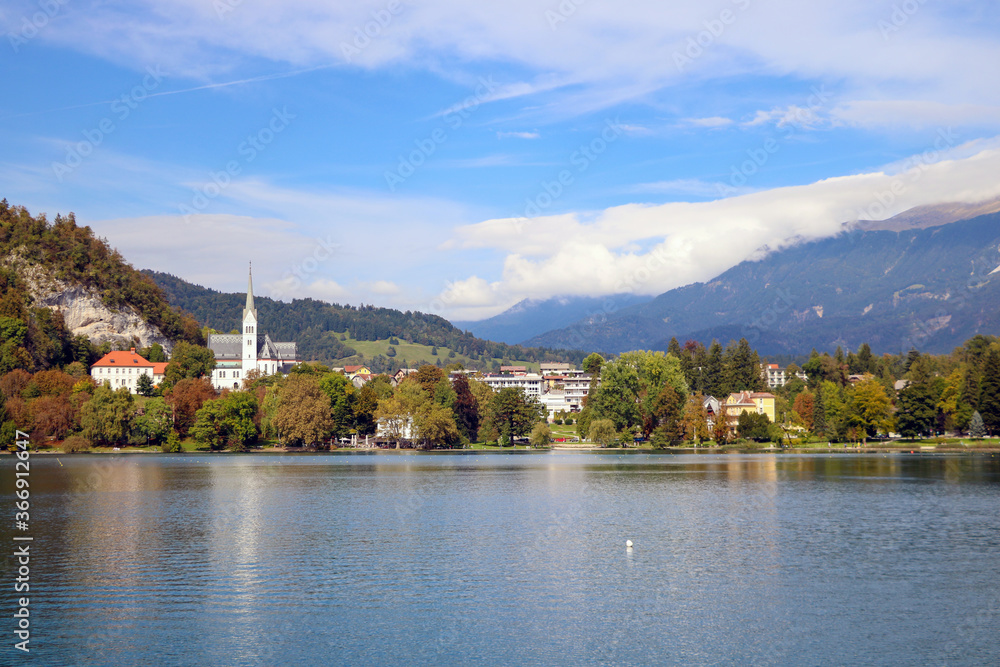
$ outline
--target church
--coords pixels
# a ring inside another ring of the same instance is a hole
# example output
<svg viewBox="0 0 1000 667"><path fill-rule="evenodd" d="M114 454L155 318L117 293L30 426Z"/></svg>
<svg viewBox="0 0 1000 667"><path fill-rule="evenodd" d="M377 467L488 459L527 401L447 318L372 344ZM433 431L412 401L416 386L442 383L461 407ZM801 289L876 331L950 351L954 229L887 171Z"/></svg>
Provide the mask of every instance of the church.
<svg viewBox="0 0 1000 667"><path fill-rule="evenodd" d="M273 342L267 334L259 333L257 310L254 305L251 268L243 317L242 334L209 334L207 345L215 354L216 366L211 376L212 385L218 390L225 389L239 389L250 370L257 370L265 375L278 374L287 374L297 362L296 342Z"/></svg>

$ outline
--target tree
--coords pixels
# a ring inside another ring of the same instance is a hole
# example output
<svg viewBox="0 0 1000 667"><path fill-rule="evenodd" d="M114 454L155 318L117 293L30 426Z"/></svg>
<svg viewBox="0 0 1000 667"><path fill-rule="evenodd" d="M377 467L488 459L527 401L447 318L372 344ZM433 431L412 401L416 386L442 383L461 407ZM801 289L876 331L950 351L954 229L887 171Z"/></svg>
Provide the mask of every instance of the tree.
<svg viewBox="0 0 1000 667"><path fill-rule="evenodd" d="M154 386L151 378L149 374L143 373L137 380L136 386L137 392L139 395L147 397L153 396L155 392Z"/></svg>
<svg viewBox="0 0 1000 667"><path fill-rule="evenodd" d="M541 447L549 445L551 441L551 428L544 422L537 422L532 429L529 439L530 444L534 447Z"/></svg>
<svg viewBox="0 0 1000 667"><path fill-rule="evenodd" d="M723 363L723 350L719 341L713 340L708 350L703 369L700 373L703 377L704 392L708 395L721 398L729 395L730 390Z"/></svg>
<svg viewBox="0 0 1000 667"><path fill-rule="evenodd" d="M172 414L170 408L162 397L155 397L145 401L141 408L136 414L134 421L133 436L132 440L133 444L159 443L165 441L172 431Z"/></svg>
<svg viewBox="0 0 1000 667"><path fill-rule="evenodd" d="M823 402L822 389L818 387L814 397L813 418L813 422L812 431L817 435L821 437L826 437L826 424L825 407Z"/></svg>
<svg viewBox="0 0 1000 667"><path fill-rule="evenodd" d="M330 372L323 375L319 380L320 388L329 397L331 406L332 435L338 439L348 435L355 425L355 403L357 399L357 391L352 382L345 375Z"/></svg>
<svg viewBox="0 0 1000 667"><path fill-rule="evenodd" d="M378 406L378 395L369 382L364 385L357 393L354 405L354 421L355 427L359 435L366 435L375 433L375 419L374 414Z"/></svg>
<svg viewBox="0 0 1000 667"><path fill-rule="evenodd" d="M197 441L207 445L212 449L219 449L226 447L238 451L245 450L248 444L257 439L258 431L254 421L258 408L258 402L255 394L247 391L235 391L214 400L206 401L198 411L195 425L191 428L191 432Z"/></svg>
<svg viewBox="0 0 1000 667"><path fill-rule="evenodd" d="M175 345L165 372L165 379L172 385L176 385L180 380L198 378L210 376L215 367L215 357L213 351L207 348L181 341Z"/></svg>
<svg viewBox="0 0 1000 667"><path fill-rule="evenodd" d="M704 396L699 392L690 397L686 403L683 418L683 426L685 438L700 444L710 437L707 424L708 415L704 405Z"/></svg>
<svg viewBox="0 0 1000 667"><path fill-rule="evenodd" d="M131 393L126 386L113 391L108 385L102 385L96 389L92 398L84 404L81 410L81 424L85 438L96 445L113 445L124 444L128 438L132 427L134 401Z"/></svg>
<svg viewBox="0 0 1000 667"><path fill-rule="evenodd" d="M796 396L793 405L793 410L799 417L803 426L811 432L814 428L815 423L814 418L816 400L814 394L808 391L803 391Z"/></svg>
<svg viewBox="0 0 1000 667"><path fill-rule="evenodd" d="M714 418L712 430L712 435L717 445L723 446L729 442L731 435L731 429L729 421L729 410L727 400L724 399L719 402L719 409Z"/></svg>
<svg viewBox="0 0 1000 667"><path fill-rule="evenodd" d="M760 362L757 352L753 349L745 338L741 338L735 346L731 345L726 351L724 366L725 372L731 391L766 391L766 384L761 373Z"/></svg>
<svg viewBox="0 0 1000 667"><path fill-rule="evenodd" d="M888 433L894 428L891 416L891 402L882 384L872 376L867 376L851 388L847 410L848 426L859 428L868 436L874 436L880 432Z"/></svg>
<svg viewBox="0 0 1000 667"><path fill-rule="evenodd" d="M980 399L978 409L988 433L992 435L1000 431L1000 350L995 346L991 346L984 356L982 375Z"/></svg>
<svg viewBox="0 0 1000 667"><path fill-rule="evenodd" d="M766 414L760 414L752 412L743 412L738 416L737 429L738 434L742 438L759 442L765 442L771 440L770 428L771 422L769 418Z"/></svg>
<svg viewBox="0 0 1000 667"><path fill-rule="evenodd" d="M493 396L492 414L497 428L501 436L509 442L512 438L526 435L537 421L541 419L542 408L535 400L527 398L521 388L503 388Z"/></svg>
<svg viewBox="0 0 1000 667"><path fill-rule="evenodd" d="M599 419L591 422L588 436L589 440L603 447L607 447L615 443L617 439L617 431L613 422L608 419Z"/></svg>
<svg viewBox="0 0 1000 667"><path fill-rule="evenodd" d="M467 378L464 374L458 376L454 383L455 398L453 409L459 431L470 441L474 440L478 434L480 424L479 405L477 400L471 389Z"/></svg>
<svg viewBox="0 0 1000 667"><path fill-rule="evenodd" d="M280 438L290 444L313 446L320 444L334 429L330 397L321 389L319 380L315 376L299 375L289 375L280 390L278 407L273 422L275 428Z"/></svg>
<svg viewBox="0 0 1000 667"><path fill-rule="evenodd" d="M77 417L77 413L68 396L69 395L45 395L32 400L28 405L34 425L33 435L39 437L52 436L59 440L63 439L73 428Z"/></svg>
<svg viewBox="0 0 1000 667"><path fill-rule="evenodd" d="M424 365L419 368L415 374L410 375L407 379L414 379L419 385L429 396L433 396L437 384L443 379L447 377L443 369L432 365Z"/></svg>
<svg viewBox="0 0 1000 667"><path fill-rule="evenodd" d="M605 361L603 357L596 353L591 353L582 361L582 367L585 373L591 375L594 379L600 376Z"/></svg>
<svg viewBox="0 0 1000 667"><path fill-rule="evenodd" d="M987 434L983 420L979 412L975 411L972 416L969 423L969 434L971 438L984 438Z"/></svg>
<svg viewBox="0 0 1000 667"><path fill-rule="evenodd" d="M182 379L174 386L165 392L164 398L172 410L173 426L181 436L187 435L189 429L195 422L197 412L206 400L214 399L218 394L205 377L198 379Z"/></svg>
<svg viewBox="0 0 1000 667"><path fill-rule="evenodd" d="M416 417L415 422L418 440L426 447L451 446L459 443L461 437L455 422L453 414L450 409L435 403L427 403Z"/></svg>
<svg viewBox="0 0 1000 667"><path fill-rule="evenodd" d="M896 417L898 425L898 431L903 437L912 438L929 435L933 432L937 413L937 401L930 385L926 383L909 385L899 393Z"/></svg>

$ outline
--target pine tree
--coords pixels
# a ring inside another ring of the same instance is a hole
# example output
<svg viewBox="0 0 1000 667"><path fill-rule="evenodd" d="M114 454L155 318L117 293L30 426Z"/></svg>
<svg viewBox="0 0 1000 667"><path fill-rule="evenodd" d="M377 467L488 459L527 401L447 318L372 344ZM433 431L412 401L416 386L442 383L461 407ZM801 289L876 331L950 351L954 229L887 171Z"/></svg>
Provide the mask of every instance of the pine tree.
<svg viewBox="0 0 1000 667"><path fill-rule="evenodd" d="M992 348L987 352L983 365L979 411L987 431L991 435L1000 431L1000 350Z"/></svg>
<svg viewBox="0 0 1000 667"><path fill-rule="evenodd" d="M986 437L986 429L982 417L978 411L976 411L971 418L969 425L969 436L972 438L982 438Z"/></svg>
<svg viewBox="0 0 1000 667"><path fill-rule="evenodd" d="M815 394L813 409L813 431L817 436L826 437L826 420L824 403L821 388L818 388Z"/></svg>

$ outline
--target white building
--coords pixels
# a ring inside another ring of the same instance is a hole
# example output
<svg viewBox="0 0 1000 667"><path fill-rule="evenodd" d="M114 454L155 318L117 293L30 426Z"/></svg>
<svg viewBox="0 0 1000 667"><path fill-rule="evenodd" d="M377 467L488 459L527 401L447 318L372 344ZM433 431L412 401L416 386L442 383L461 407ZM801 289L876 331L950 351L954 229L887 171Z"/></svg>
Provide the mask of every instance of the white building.
<svg viewBox="0 0 1000 667"><path fill-rule="evenodd" d="M141 375L149 375L153 385L159 385L164 378L167 362L155 363L147 360L136 353L134 347L129 351L116 351L108 353L91 367L91 376L98 385L107 382L114 389L127 386L132 394L137 393L137 383Z"/></svg>
<svg viewBox="0 0 1000 667"><path fill-rule="evenodd" d="M524 393L527 397L539 397L542 393L542 376L534 373L516 373L512 374L489 374L482 376L481 381L488 385L495 391L499 391L506 388L515 388L522 389Z"/></svg>
<svg viewBox="0 0 1000 667"><path fill-rule="evenodd" d="M298 362L295 342L272 342L269 336L259 332L259 323L257 310L254 305L252 289L252 271L249 277L246 303L243 313L243 325L241 334L209 334L208 347L215 353L216 367L211 376L212 385L217 389L239 389L250 370L257 370L266 375L287 373Z"/></svg>

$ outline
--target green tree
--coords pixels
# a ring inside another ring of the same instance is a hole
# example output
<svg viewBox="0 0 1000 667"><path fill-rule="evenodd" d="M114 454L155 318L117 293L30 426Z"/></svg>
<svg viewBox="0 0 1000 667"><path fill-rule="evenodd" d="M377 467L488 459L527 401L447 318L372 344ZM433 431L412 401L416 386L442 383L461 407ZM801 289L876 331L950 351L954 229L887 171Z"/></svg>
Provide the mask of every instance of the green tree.
<svg viewBox="0 0 1000 667"><path fill-rule="evenodd" d="M357 391L352 382L345 375L330 372L323 375L319 381L322 391L329 397L331 406L332 435L336 438L346 437L355 426L355 405L357 398Z"/></svg>
<svg viewBox="0 0 1000 667"><path fill-rule="evenodd" d="M771 440L770 426L771 422L769 418L766 414L760 414L752 412L743 412L738 416L737 430L740 437L745 439L752 440L759 442L766 442Z"/></svg>
<svg viewBox="0 0 1000 667"><path fill-rule="evenodd" d="M582 367L585 373L590 375L595 378L599 377L603 366L605 362L604 358L600 355L596 353L591 353L582 361Z"/></svg>
<svg viewBox="0 0 1000 667"><path fill-rule="evenodd" d="M599 419L593 421L590 425L588 436L589 440L603 447L608 447L615 443L617 439L617 431L615 427L614 422L608 419Z"/></svg>
<svg viewBox="0 0 1000 667"><path fill-rule="evenodd" d="M896 415L898 432L904 437L911 438L930 435L933 431L937 414L937 400L929 383L921 383L919 384L912 384L899 392L897 411Z"/></svg>
<svg viewBox="0 0 1000 667"><path fill-rule="evenodd" d="M113 391L108 385L102 385L96 389L92 398L84 404L81 410L81 423L84 437L95 445L106 446L125 444L130 434L134 415L134 401L131 392L125 386Z"/></svg>
<svg viewBox="0 0 1000 667"><path fill-rule="evenodd" d="M548 446L551 441L551 430L547 423L541 421L536 423L532 429L529 439L530 444L534 447L541 447Z"/></svg>
<svg viewBox="0 0 1000 667"><path fill-rule="evenodd" d="M182 341L175 345L165 372L165 379L172 385L176 385L180 380L198 378L210 376L215 367L215 359L213 351L200 345L191 344Z"/></svg>
<svg viewBox="0 0 1000 667"><path fill-rule="evenodd" d="M723 360L723 349L719 341L713 340L708 350L703 367L699 374L703 377L703 385L705 394L721 399L731 393L729 384L727 380Z"/></svg>
<svg viewBox="0 0 1000 667"><path fill-rule="evenodd" d="M137 378L136 388L138 394L145 397L154 396L155 390L150 374L144 373Z"/></svg>
<svg viewBox="0 0 1000 667"><path fill-rule="evenodd" d="M752 349L749 343L744 337L740 341L726 350L724 365L725 374L731 391L765 391L767 387L761 372L759 356L756 351Z"/></svg>
<svg viewBox="0 0 1000 667"><path fill-rule="evenodd" d="M504 388L495 394L492 401L492 415L500 435L509 444L513 438L523 436L529 433L534 424L541 419L542 407L535 400L527 398L521 388Z"/></svg>
<svg viewBox="0 0 1000 667"><path fill-rule="evenodd" d="M172 431L172 412L170 408L162 397L155 397L145 401L135 415L132 440L133 444L157 444L165 440Z"/></svg>
<svg viewBox="0 0 1000 667"><path fill-rule="evenodd" d="M984 356L979 404L978 409L987 430L990 435L1000 432L1000 351L995 345L990 347Z"/></svg>

